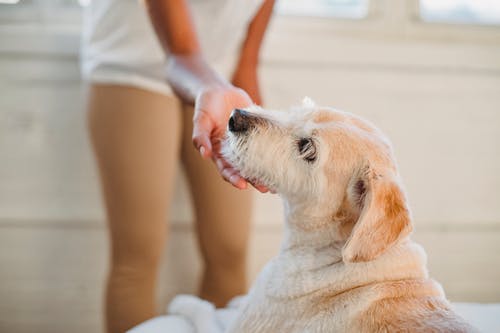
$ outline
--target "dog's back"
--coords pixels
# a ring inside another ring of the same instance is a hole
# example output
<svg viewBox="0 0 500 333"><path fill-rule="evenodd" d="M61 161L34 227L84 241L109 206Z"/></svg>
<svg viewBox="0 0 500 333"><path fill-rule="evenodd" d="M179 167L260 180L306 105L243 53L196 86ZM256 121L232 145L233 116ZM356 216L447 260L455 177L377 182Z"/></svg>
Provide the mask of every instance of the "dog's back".
<svg viewBox="0 0 500 333"><path fill-rule="evenodd" d="M475 329L469 325L450 308L450 304L444 298L430 297L417 298L402 297L381 300L373 304L359 319L357 326L352 332L412 332L431 333L454 332L475 332Z"/></svg>

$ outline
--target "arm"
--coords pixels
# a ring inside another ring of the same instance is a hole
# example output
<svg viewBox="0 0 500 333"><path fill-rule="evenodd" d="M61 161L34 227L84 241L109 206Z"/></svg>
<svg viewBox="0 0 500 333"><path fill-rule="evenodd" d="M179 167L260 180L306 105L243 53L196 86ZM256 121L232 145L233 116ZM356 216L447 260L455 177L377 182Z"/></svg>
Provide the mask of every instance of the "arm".
<svg viewBox="0 0 500 333"><path fill-rule="evenodd" d="M249 106L252 102L245 92L234 87L209 67L202 56L194 25L188 5L185 0L146 0L148 12L160 43L165 51L169 53L169 61L167 65L167 79L175 92L185 103L195 105L193 137L193 143L204 158L212 158L216 164L222 176L238 188L246 188L246 181L239 176L236 171L229 166L221 158L217 144L224 131L231 111L235 108Z"/></svg>
<svg viewBox="0 0 500 333"><path fill-rule="evenodd" d="M239 61L232 79L232 83L236 86L245 90L256 104L261 105L262 101L259 88L257 71L259 60L259 56L262 43L264 36L271 18L275 0L265 0L249 26L246 38L241 49Z"/></svg>
<svg viewBox="0 0 500 333"><path fill-rule="evenodd" d="M146 2L149 14L155 31L162 47L169 55L169 61L167 65L167 79L176 93L185 103L193 105L199 92L206 86L223 87L227 87L229 84L213 70L208 65L204 60L196 34L195 28L188 5L185 0L147 0Z"/></svg>
<svg viewBox="0 0 500 333"><path fill-rule="evenodd" d="M220 154L219 142L225 131L228 119L233 109L246 107L253 103L245 91L232 85L210 68L203 58L189 8L185 0L146 0L149 14L155 30L161 44L165 51L169 53L169 61L167 65L167 79L175 92L184 102L195 106L194 115L193 143L204 158L212 158L223 178L239 188L244 188L248 185L245 180L239 176L238 172L225 162Z"/></svg>

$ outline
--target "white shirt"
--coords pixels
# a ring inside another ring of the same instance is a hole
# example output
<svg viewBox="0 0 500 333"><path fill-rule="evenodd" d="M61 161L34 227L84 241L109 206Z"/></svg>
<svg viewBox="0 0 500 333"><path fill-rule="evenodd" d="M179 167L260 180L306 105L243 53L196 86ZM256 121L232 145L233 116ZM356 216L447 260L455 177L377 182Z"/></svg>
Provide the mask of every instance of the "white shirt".
<svg viewBox="0 0 500 333"><path fill-rule="evenodd" d="M93 0L85 11L81 55L81 67L83 77L90 81L97 82L128 84L168 94L172 93L165 81L164 67L167 56L158 41L148 17L144 4L137 0ZM240 47L245 38L248 26L261 5L262 0L188 0L200 44L205 58L218 72L227 77L231 75L238 57Z"/></svg>

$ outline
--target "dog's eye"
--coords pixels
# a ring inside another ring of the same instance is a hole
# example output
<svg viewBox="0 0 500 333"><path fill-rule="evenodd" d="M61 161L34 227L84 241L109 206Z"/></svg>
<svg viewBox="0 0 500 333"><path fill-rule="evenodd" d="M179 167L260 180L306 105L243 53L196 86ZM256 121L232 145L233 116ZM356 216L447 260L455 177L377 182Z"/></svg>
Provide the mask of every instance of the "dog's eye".
<svg viewBox="0 0 500 333"><path fill-rule="evenodd" d="M301 157L306 161L311 163L315 161L317 157L316 147L314 141L310 138L302 138L297 141L297 143L298 149Z"/></svg>

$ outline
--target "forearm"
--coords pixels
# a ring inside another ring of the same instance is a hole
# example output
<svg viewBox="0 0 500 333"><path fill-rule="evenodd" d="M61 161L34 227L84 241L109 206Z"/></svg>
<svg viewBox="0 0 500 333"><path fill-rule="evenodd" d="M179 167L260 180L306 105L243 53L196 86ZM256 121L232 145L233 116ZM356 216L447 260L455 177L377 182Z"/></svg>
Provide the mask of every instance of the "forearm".
<svg viewBox="0 0 500 333"><path fill-rule="evenodd" d="M223 158L220 151L220 140L225 132L230 114L234 109L247 107L252 104L252 100L244 90L236 88L215 72L203 59L189 7L186 0L145 0L152 23L158 38L168 57L166 72L167 79L174 91L184 102L195 106L193 118L193 143L203 157L213 159L221 175L235 186L241 189L247 186L246 181ZM251 43L247 52L251 52Z"/></svg>
<svg viewBox="0 0 500 333"><path fill-rule="evenodd" d="M226 86L229 84L223 78L210 68L203 58L197 37L190 9L186 0L147 0L146 3L151 21L159 41L168 57L166 73L166 79L176 93L185 103L194 104L196 98L200 92L208 87Z"/></svg>
<svg viewBox="0 0 500 333"><path fill-rule="evenodd" d="M275 0L265 0L249 26L247 31L247 35L240 51L238 67L256 67L258 64L260 51L263 39L272 15Z"/></svg>
<svg viewBox="0 0 500 333"><path fill-rule="evenodd" d="M246 37L240 51L239 60L235 72L233 73L232 82L234 85L243 89L249 94L254 102L259 105L262 105L262 98L260 93L257 70L261 45L271 17L275 0L266 0L258 11L248 28Z"/></svg>

